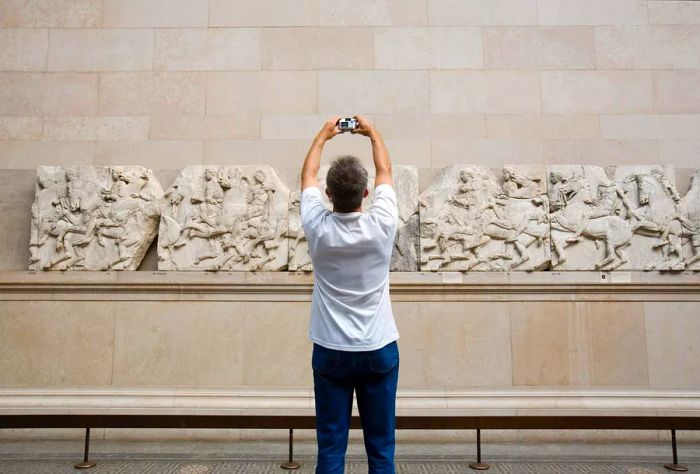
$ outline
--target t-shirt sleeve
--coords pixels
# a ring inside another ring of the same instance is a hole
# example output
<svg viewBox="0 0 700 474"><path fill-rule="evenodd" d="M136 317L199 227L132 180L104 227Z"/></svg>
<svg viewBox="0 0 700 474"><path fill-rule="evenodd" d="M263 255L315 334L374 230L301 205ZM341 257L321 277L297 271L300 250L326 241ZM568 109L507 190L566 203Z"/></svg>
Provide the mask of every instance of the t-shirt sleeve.
<svg viewBox="0 0 700 474"><path fill-rule="evenodd" d="M320 189L315 186L310 186L303 189L301 196L300 211L302 224L307 240L313 235L313 231L323 217L328 211L323 201Z"/></svg>
<svg viewBox="0 0 700 474"><path fill-rule="evenodd" d="M373 200L368 212L375 217L382 226L387 228L388 231L392 233L395 231L398 221L398 211L396 194L394 188L388 184L380 184L375 188Z"/></svg>

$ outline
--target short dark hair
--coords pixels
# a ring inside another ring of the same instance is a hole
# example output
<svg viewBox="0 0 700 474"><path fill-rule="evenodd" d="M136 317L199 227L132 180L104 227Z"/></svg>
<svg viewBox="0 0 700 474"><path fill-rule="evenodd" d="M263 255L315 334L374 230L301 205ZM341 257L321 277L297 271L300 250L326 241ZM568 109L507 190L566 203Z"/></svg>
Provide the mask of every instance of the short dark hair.
<svg viewBox="0 0 700 474"><path fill-rule="evenodd" d="M329 169L326 178L326 184L335 212L351 212L360 207L364 196L364 192L367 188L368 178L367 170L363 166L358 158L350 155L341 156L334 160Z"/></svg>

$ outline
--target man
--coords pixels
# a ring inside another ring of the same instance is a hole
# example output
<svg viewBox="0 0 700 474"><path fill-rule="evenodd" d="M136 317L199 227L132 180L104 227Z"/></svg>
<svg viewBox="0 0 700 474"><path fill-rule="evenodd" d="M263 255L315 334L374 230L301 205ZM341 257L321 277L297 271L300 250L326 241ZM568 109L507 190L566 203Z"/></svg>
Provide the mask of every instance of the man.
<svg viewBox="0 0 700 474"><path fill-rule="evenodd" d="M367 173L357 158L349 156L340 157L331 165L326 178L326 192L333 206L333 213L325 208L317 178L324 143L342 131L337 128L338 116L329 120L315 138L306 157L301 175L301 219L314 269L314 283L309 337L314 342L312 358L316 412L318 451L317 474L343 473L354 390L356 392L370 474L395 474L394 457L395 400L398 376L399 355L396 341L399 337L393 316L389 294L389 267L398 218L398 212L388 152L378 131L363 117L357 116L358 126L352 133L370 137L376 171L374 200L366 213L362 209L362 199L367 196Z"/></svg>

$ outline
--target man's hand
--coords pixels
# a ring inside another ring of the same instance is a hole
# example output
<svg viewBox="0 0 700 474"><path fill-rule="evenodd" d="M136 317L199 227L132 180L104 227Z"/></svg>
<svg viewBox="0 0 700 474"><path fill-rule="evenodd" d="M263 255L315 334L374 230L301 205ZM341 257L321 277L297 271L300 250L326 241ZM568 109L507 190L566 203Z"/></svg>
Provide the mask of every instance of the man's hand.
<svg viewBox="0 0 700 474"><path fill-rule="evenodd" d="M359 134L370 137L376 134L376 130L370 121L363 117L358 115L353 117L358 121L358 127L350 131L353 134Z"/></svg>
<svg viewBox="0 0 700 474"><path fill-rule="evenodd" d="M317 138L323 142L327 141L331 139L340 133L342 133L337 126L340 116L334 116L329 119L323 126L321 130L317 133Z"/></svg>

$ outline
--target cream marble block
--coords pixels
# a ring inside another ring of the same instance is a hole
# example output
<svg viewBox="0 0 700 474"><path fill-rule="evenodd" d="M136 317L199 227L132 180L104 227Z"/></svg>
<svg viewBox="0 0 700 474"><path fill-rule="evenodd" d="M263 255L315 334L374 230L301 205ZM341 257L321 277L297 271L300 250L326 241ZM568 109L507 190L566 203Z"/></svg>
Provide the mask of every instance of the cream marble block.
<svg viewBox="0 0 700 474"><path fill-rule="evenodd" d="M80 27L99 27L102 19L102 0L4 0L0 5L0 27L36 28L41 27L75 28Z"/></svg>
<svg viewBox="0 0 700 474"><path fill-rule="evenodd" d="M403 389L431 387L440 387L447 390L469 387L507 387L512 385L510 342L510 325L506 305L501 303L432 303L424 302L412 303L392 303L400 337L398 341L400 356L399 386Z"/></svg>
<svg viewBox="0 0 700 474"><path fill-rule="evenodd" d="M374 29L374 68L381 69L479 69L483 68L482 36L481 29L470 27L444 27L440 28L426 27L391 27Z"/></svg>
<svg viewBox="0 0 700 474"><path fill-rule="evenodd" d="M587 139L600 138L600 124L598 115L562 115L486 115L486 137L500 139Z"/></svg>
<svg viewBox="0 0 700 474"><path fill-rule="evenodd" d="M648 350L649 380L652 387L660 387L697 388L700 384L700 361L699 350L696 345L697 335L700 330L700 309L697 304L679 302L673 303L667 303L645 302L644 307L646 322L646 335Z"/></svg>
<svg viewBox="0 0 700 474"><path fill-rule="evenodd" d="M480 115L464 114L416 114L412 115L376 115L373 122L386 140L407 138L434 139L477 139L486 137L486 118ZM422 166L429 166L428 157L426 157Z"/></svg>
<svg viewBox="0 0 700 474"><path fill-rule="evenodd" d="M0 71L42 71L46 70L48 42L48 30L44 29L0 29Z"/></svg>
<svg viewBox="0 0 700 474"><path fill-rule="evenodd" d="M29 255L29 251L26 244L26 238L30 233L30 218L26 211L31 208L33 197L34 184L36 180L36 170L0 170L0 270L25 270Z"/></svg>
<svg viewBox="0 0 700 474"><path fill-rule="evenodd" d="M26 386L107 385L111 383L111 369L114 345L114 314L117 305L113 302L99 302L1 301L0 306L0 338L0 386Z"/></svg>
<svg viewBox="0 0 700 474"><path fill-rule="evenodd" d="M654 105L656 113L700 113L700 88L696 87L700 80L700 71L696 70L660 70L652 72L654 88Z"/></svg>
<svg viewBox="0 0 700 474"><path fill-rule="evenodd" d="M154 169L168 169L203 163L203 145L201 141L167 140L143 140L135 141L113 140L95 142L94 157L94 164L103 166L124 164L136 166L140 163L146 163Z"/></svg>
<svg viewBox="0 0 700 474"><path fill-rule="evenodd" d="M647 24L647 2L643 0L617 0L613 1L605 0L537 0L538 23L542 25L641 25Z"/></svg>
<svg viewBox="0 0 700 474"><path fill-rule="evenodd" d="M575 71L541 71L542 100L542 112L547 113L578 114L617 113L647 113L652 112L653 99L651 75L650 71L617 70Z"/></svg>
<svg viewBox="0 0 700 474"><path fill-rule="evenodd" d="M466 165L457 165L445 168L434 178L432 185L419 195L420 213L420 267L422 271L529 271L547 269L550 264L549 225L547 221L548 205L546 178L544 166L521 166L507 165L502 169L500 179L489 168Z"/></svg>
<svg viewBox="0 0 700 474"><path fill-rule="evenodd" d="M467 2L459 0L431 0L428 4L430 25L533 25L537 24L537 0L502 0L495 2L488 0L471 0Z"/></svg>
<svg viewBox="0 0 700 474"><path fill-rule="evenodd" d="M574 303L523 303L508 305L510 316L513 386L567 386L578 377L577 372L571 373L571 357L577 355L573 352L572 341L577 338L576 326L571 327L575 308Z"/></svg>
<svg viewBox="0 0 700 474"><path fill-rule="evenodd" d="M431 164L433 168L464 164L466 160L471 164L477 166L500 166L513 162L524 164L537 164L543 162L543 142L539 140L518 139L512 140L501 139L471 140L445 140L437 139L432 141L432 159Z"/></svg>
<svg viewBox="0 0 700 474"><path fill-rule="evenodd" d="M56 165L92 165L96 143L91 141L69 142L29 141L0 141L0 169L10 170L14 169L31 170L35 171L37 167L49 163Z"/></svg>
<svg viewBox="0 0 700 474"><path fill-rule="evenodd" d="M152 30L144 29L53 29L49 31L48 71L71 71L82 72L105 71L148 71L153 70L154 47L154 34Z"/></svg>
<svg viewBox="0 0 700 474"><path fill-rule="evenodd" d="M596 29L596 51L598 67L602 69L697 69L700 65L700 25L661 25L655 26L600 27Z"/></svg>
<svg viewBox="0 0 700 474"><path fill-rule="evenodd" d="M332 114L341 111L351 111L355 114L402 114L427 113L429 106L429 75L427 71L319 71L318 76L318 112ZM356 92L362 90L362 95Z"/></svg>
<svg viewBox="0 0 700 474"><path fill-rule="evenodd" d="M42 133L43 121L43 117L3 116L0 119L0 141L35 141L41 139Z"/></svg>
<svg viewBox="0 0 700 474"><path fill-rule="evenodd" d="M430 74L430 109L431 113L496 114L535 114L541 112L540 93L540 79L537 71L437 71Z"/></svg>
<svg viewBox="0 0 700 474"><path fill-rule="evenodd" d="M391 271L409 272L418 270L419 243L418 238L419 227L418 204L418 173L415 167L398 165L394 165L393 170L394 187L396 191L399 216L390 267ZM287 233L289 240L289 271L312 271L311 259L308 253L308 245L302 227L300 213L300 191L295 191L291 194L289 208L289 229ZM326 175L331 165L323 165L320 170L318 178L322 196L328 209L332 211L332 205L326 194ZM365 211L369 208L373 198L373 191L375 174L373 169L365 164L368 171L368 188L370 192L362 204Z"/></svg>
<svg viewBox="0 0 700 474"><path fill-rule="evenodd" d="M156 116L150 117L150 139L155 140L221 140L244 139L257 139L260 135L261 117L254 115L216 116L184 115L174 115L172 116Z"/></svg>
<svg viewBox="0 0 700 474"><path fill-rule="evenodd" d="M427 6L428 0L357 0L351 3L341 2L333 0L318 0L319 10L319 24L323 26L346 26L361 25L382 26L386 25L397 26L427 25Z"/></svg>
<svg viewBox="0 0 700 474"><path fill-rule="evenodd" d="M648 3L649 24L700 24L700 4L682 0L669 0L665 1L652 1Z"/></svg>
<svg viewBox="0 0 700 474"><path fill-rule="evenodd" d="M601 115L600 120L600 130L603 138L622 139L700 139L700 115L673 115L669 114L657 115Z"/></svg>
<svg viewBox="0 0 700 474"><path fill-rule="evenodd" d="M243 327L245 336L242 343L243 365L243 381L241 385L259 387L313 387L311 363L312 344L308 338L308 329L310 310L310 303L305 302L291 303L274 303L262 305L256 302L245 303L244 310L245 316Z"/></svg>
<svg viewBox="0 0 700 474"><path fill-rule="evenodd" d="M658 144L659 152L659 164L673 164L679 168L692 168L697 166L700 161L700 140L659 140Z"/></svg>
<svg viewBox="0 0 700 474"><path fill-rule="evenodd" d="M223 302L219 303L177 302L123 302L116 310L116 325L114 329L114 363L112 384L119 386L241 386L243 382L244 358L242 349L245 339L243 303Z"/></svg>
<svg viewBox="0 0 700 474"><path fill-rule="evenodd" d="M30 73L0 73L0 114L5 115L94 115L97 111L98 78L96 74L58 73L52 74Z"/></svg>
<svg viewBox="0 0 700 474"><path fill-rule="evenodd" d="M104 0L103 27L107 28L124 27L132 28L153 27L207 27L209 18L209 0L150 0L146 2L139 0Z"/></svg>
<svg viewBox="0 0 700 474"><path fill-rule="evenodd" d="M149 117L127 116L57 116L53 117L49 116L44 119L42 139L46 140L59 141L104 140L147 140L149 132Z"/></svg>
<svg viewBox="0 0 700 474"><path fill-rule="evenodd" d="M262 35L261 30L256 28L180 28L176 29L157 29L155 35L155 57L153 66L156 71L213 71L236 70L259 70L261 66L261 57Z"/></svg>
<svg viewBox="0 0 700 474"><path fill-rule="evenodd" d="M386 139L385 144L390 152L393 165L421 166L426 166L430 163L431 147L431 141L428 139ZM352 136L345 140L340 140L334 139L325 145L322 160L331 159L339 155L350 154L357 156L365 162L365 166L369 168L373 168L371 146L371 142L366 137L358 136ZM287 159L287 165L295 163L302 158L292 160ZM308 150L309 140L306 140Z"/></svg>
<svg viewBox="0 0 700 474"><path fill-rule="evenodd" d="M29 245L30 249L29 270L136 270L157 232L163 194L162 187L149 168L137 167L53 167L43 166L38 168L34 202L32 206L32 224Z"/></svg>
<svg viewBox="0 0 700 474"><path fill-rule="evenodd" d="M160 72L156 73L136 72L125 72L121 73L101 73L100 78L99 113L105 115L180 115L184 114L203 115L205 111L206 83L206 77L204 73L196 72Z"/></svg>
<svg viewBox="0 0 700 474"><path fill-rule="evenodd" d="M624 139L558 139L556 140L545 140L542 145L543 151L543 161L550 164L585 165L590 164L599 165L622 164L659 164L659 146L657 140L641 139L630 140Z"/></svg>
<svg viewBox="0 0 700 474"><path fill-rule="evenodd" d="M272 167L254 165L231 167L209 165L211 166L186 166L164 196L158 243L159 270L222 271L277 271L286 269L288 261L288 241L284 237L288 229L289 190Z"/></svg>
<svg viewBox="0 0 700 474"><path fill-rule="evenodd" d="M596 65L596 55L594 40L594 31L592 27L493 27L484 29L484 67L488 69L594 69Z"/></svg>
<svg viewBox="0 0 700 474"><path fill-rule="evenodd" d="M302 115L282 114L276 114L274 115L264 115L260 117L260 137L264 140L291 140L302 139L310 143L329 118L329 114L306 114ZM334 137L332 141L326 143L327 146L333 143L341 142L345 144L350 143L347 134ZM365 117L372 122L372 116ZM382 136L387 136L384 132ZM303 161L303 156L299 158Z"/></svg>
<svg viewBox="0 0 700 474"><path fill-rule="evenodd" d="M262 69L275 70L361 69L371 69L373 65L373 31L368 28L323 28L295 27L293 28L264 28L263 33Z"/></svg>
<svg viewBox="0 0 700 474"><path fill-rule="evenodd" d="M282 2L275 0L210 0L210 27L245 27L296 26L312 26L318 24L318 0L286 0Z"/></svg>
<svg viewBox="0 0 700 474"><path fill-rule="evenodd" d="M285 140L277 139L247 139L245 140L213 140L205 142L204 149L204 163L219 165L244 165L252 163L262 163L279 168L294 165L300 166L309 147L310 139Z"/></svg>
<svg viewBox="0 0 700 474"><path fill-rule="evenodd" d="M207 115L220 115L249 114L258 115L288 113L314 113L316 102L316 73L309 71L242 71L238 72L215 72L207 74Z"/></svg>

